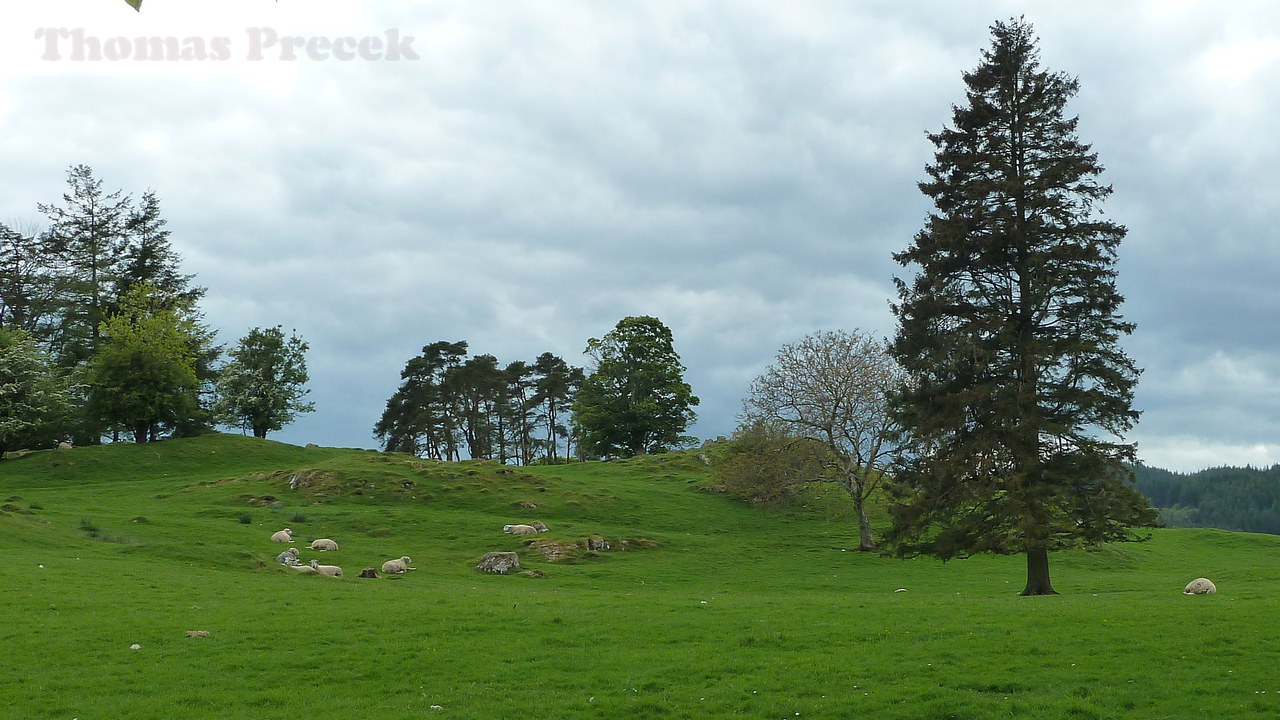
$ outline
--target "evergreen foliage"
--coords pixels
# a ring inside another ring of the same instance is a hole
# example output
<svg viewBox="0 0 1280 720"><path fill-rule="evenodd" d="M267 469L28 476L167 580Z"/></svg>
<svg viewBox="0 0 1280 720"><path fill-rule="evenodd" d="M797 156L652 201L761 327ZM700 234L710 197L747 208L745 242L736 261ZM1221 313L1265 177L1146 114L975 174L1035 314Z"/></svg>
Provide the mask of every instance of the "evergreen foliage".
<svg viewBox="0 0 1280 720"><path fill-rule="evenodd" d="M1162 524L1171 527L1205 527L1229 530L1280 534L1280 464L1269 468L1237 467L1221 467L1185 474L1139 465L1134 469L1138 487L1160 511Z"/></svg>
<svg viewBox="0 0 1280 720"><path fill-rule="evenodd" d="M1048 551L1135 538L1130 528L1152 522L1155 516L1129 482L1122 463L1133 460L1135 447L1120 440L1139 415L1130 407L1138 371L1117 342L1134 328L1117 313L1122 300L1115 288L1114 262L1125 228L1099 217L1098 205L1112 190L1097 181L1102 169L1094 153L1076 138L1077 119L1065 116L1066 103L1079 90L1076 79L1041 69L1032 27L1020 18L992 26L993 41L977 70L966 74L967 103L953 108L952 126L928 136L937 152L920 187L936 206L912 246L894 257L900 264L920 268L911 283L896 279L899 300L893 309L900 323L891 351L910 376L895 397L895 411L909 452L892 487L896 501L890 538L899 553L957 557L979 552L1026 553L1029 568L1025 594L1050 594Z"/></svg>
<svg viewBox="0 0 1280 720"><path fill-rule="evenodd" d="M550 353L544 353L531 365L520 360L501 367L498 359L488 353L468 358L468 343L440 341L425 346L419 356L409 360L401 374L401 385L388 401L383 414L373 430L385 450L408 453L441 460L493 459L527 466L541 457L554 460L559 454L559 439L568 439L561 417L583 372ZM545 439L534 432L539 425L547 427Z"/></svg>
<svg viewBox="0 0 1280 720"><path fill-rule="evenodd" d="M655 452L689 443L684 430L697 418L692 408L700 402L683 378L684 368L674 348L672 332L656 317L626 317L602 338L589 339L585 352L597 363L594 371L586 377L574 403L574 421L579 430L581 453L587 457L626 457Z"/></svg>

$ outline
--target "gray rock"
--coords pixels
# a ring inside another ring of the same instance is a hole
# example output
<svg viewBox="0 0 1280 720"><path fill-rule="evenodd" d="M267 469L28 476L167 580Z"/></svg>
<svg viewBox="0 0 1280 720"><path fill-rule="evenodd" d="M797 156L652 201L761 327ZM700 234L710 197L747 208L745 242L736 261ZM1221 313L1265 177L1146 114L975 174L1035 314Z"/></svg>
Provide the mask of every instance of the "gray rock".
<svg viewBox="0 0 1280 720"><path fill-rule="evenodd" d="M507 574L510 570L520 567L519 559L517 553L513 552L489 552L484 555L480 562L476 565L476 569L486 572L498 574Z"/></svg>

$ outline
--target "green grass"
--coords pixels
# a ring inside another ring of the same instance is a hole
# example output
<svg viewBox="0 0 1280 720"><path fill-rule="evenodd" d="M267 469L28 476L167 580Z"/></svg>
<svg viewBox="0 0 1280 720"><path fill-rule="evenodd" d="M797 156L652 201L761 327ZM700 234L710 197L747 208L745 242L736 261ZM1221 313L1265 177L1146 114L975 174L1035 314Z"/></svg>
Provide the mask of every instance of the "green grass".
<svg viewBox="0 0 1280 720"><path fill-rule="evenodd" d="M1280 714L1280 683L1271 667L1280 542L1277 537L1205 530L1157 530L1151 542L1054 555L1051 562L1059 597L1019 598L1025 572L1020 557L900 561L856 552L856 530L839 493L814 492L805 508L764 512L707 491L706 467L685 453L626 461L513 469L480 462L446 464L355 450L307 449L235 436L37 453L0 463L0 590L7 616L0 626L0 718L547 718L1104 718L1273 717ZM596 535L631 539L635 547L549 563L501 525L538 519L552 528L543 538L571 543ZM271 532L292 526L303 557L345 567L342 580L299 575L275 564ZM490 576L473 570L481 554L516 549L524 566L546 576ZM381 580L357 579L359 569L408 554L419 571ZM1184 597L1180 588L1197 575L1219 583L1217 596ZM314 537L334 537L342 550L321 555L304 549Z"/></svg>

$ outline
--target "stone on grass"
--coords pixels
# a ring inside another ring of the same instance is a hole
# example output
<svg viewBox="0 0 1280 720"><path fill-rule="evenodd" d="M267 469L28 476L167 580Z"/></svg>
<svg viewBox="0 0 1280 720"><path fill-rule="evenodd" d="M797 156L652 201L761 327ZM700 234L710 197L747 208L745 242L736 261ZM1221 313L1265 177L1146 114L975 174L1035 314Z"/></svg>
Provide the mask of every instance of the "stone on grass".
<svg viewBox="0 0 1280 720"><path fill-rule="evenodd" d="M507 574L510 570L520 567L519 559L517 553L513 552L489 552L484 555L480 562L476 565L476 569L486 572L498 574Z"/></svg>

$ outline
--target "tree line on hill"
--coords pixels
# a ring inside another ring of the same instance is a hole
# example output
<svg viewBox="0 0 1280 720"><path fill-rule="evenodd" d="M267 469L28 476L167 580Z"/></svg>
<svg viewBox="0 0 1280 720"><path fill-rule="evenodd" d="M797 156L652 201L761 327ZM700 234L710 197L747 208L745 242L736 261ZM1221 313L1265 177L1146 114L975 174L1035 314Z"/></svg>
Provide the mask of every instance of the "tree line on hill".
<svg viewBox="0 0 1280 720"><path fill-rule="evenodd" d="M1186 474L1139 465L1134 468L1138 489L1148 497L1154 507L1159 508L1161 523L1169 527L1210 527L1228 530L1280 534L1280 464L1265 469L1249 467L1219 467Z"/></svg>
<svg viewBox="0 0 1280 720"><path fill-rule="evenodd" d="M217 343L198 306L206 291L181 271L181 258L172 246L157 194L149 190L136 200L119 189L108 193L88 165L71 166L62 200L37 206L48 226L15 228L0 223L0 452L18 448L45 448L66 440L83 445L124 438L144 443L168 436L194 434L216 425L246 428L261 438L313 408L305 399L307 343L277 327L253 328L230 351Z"/></svg>
<svg viewBox="0 0 1280 720"><path fill-rule="evenodd" d="M596 459L651 453L688 444L692 439L682 435L695 416L691 408L699 402L682 378L685 369L675 351L672 333L657 317L625 317L605 337L589 339L585 353L596 362L590 374L551 353L542 353L532 363L517 361L503 365L491 354L467 357L469 343L441 341L424 346L421 354L407 361L397 389L373 430L384 450L409 453L441 460L495 459L503 463L557 462L565 458Z"/></svg>

